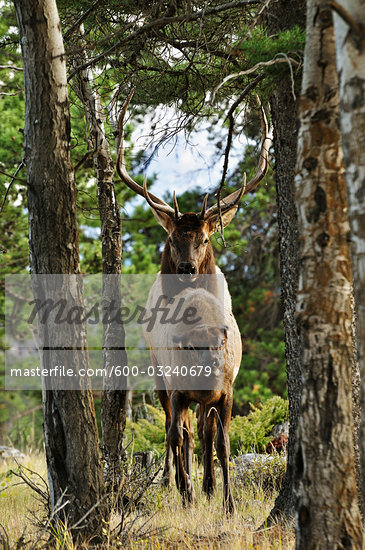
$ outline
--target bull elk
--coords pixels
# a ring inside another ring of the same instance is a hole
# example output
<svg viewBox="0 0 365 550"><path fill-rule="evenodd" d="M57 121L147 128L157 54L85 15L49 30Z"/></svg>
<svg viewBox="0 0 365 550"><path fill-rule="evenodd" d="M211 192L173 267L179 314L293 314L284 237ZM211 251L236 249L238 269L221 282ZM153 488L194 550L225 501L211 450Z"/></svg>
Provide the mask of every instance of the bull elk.
<svg viewBox="0 0 365 550"><path fill-rule="evenodd" d="M267 172L268 164L268 151L272 140L264 111L261 106L262 132L263 136L259 164L255 175L247 184L245 175L241 187L213 206L207 208L208 194L204 198L201 211L197 213L190 212L181 214L175 193L173 195L173 207L147 190L145 178L143 187L133 180L126 170L123 149L123 128L125 114L132 96L133 91L124 104L120 117L120 130L121 144L117 161L117 169L121 178L131 190L145 198L158 222L168 234L163 253L160 273L150 291L148 301L149 305L154 304L161 296L168 297L173 293L186 292L188 287L192 302L203 316L204 322L221 341L224 351L222 364L224 375L223 384L216 389L176 389L166 386L166 380L160 384L158 395L166 416L166 438L167 444L164 474L165 483L171 483L173 459L175 464L177 486L185 501L194 501L194 491L192 481L192 460L194 444L194 434L188 408L192 401L199 403L198 433L202 448L204 469L203 489L209 498L213 493L215 486L213 455L214 440L217 433L216 451L222 467L224 483L224 505L229 512L233 512L235 507L231 489L229 470L229 437L228 432L233 400L233 384L240 366L242 351L240 332L232 312L231 299L226 281L215 262L210 237L213 233L224 227L233 219L242 196L256 188ZM166 332L157 330L145 336L150 349L153 365L163 365L166 358L161 348L169 349L171 335ZM221 276L224 281L222 319L218 319L219 306L215 308L216 314L207 315L212 302L218 301L216 279L213 275ZM201 336L192 330L189 336L190 342L174 342L183 349L196 347L195 337L198 343ZM169 278L163 275L176 275L181 284L179 290L169 288ZM211 275L205 278L200 275Z"/></svg>

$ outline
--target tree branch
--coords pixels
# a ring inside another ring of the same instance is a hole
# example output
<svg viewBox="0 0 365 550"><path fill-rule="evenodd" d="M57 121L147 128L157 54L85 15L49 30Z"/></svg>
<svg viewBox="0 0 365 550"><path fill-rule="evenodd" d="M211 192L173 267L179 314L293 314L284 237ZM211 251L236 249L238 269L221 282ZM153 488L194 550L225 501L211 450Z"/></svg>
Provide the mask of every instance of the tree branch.
<svg viewBox="0 0 365 550"><path fill-rule="evenodd" d="M123 38L103 53L98 55L77 67L69 74L68 81L81 71L93 66L100 61L116 50L117 48L154 29L160 29L174 23L179 23L193 21L206 16L216 14L231 9L238 8L244 6L260 4L260 0L238 0L210 8L201 10L195 13L185 14L181 16L165 17L150 22L133 32L128 36ZM121 34L125 32L125 28L121 29L111 37L108 38L108 40Z"/></svg>
<svg viewBox="0 0 365 550"><path fill-rule="evenodd" d="M18 71L23 71L23 68L21 67L10 65L0 65L0 69L4 69Z"/></svg>
<svg viewBox="0 0 365 550"><path fill-rule="evenodd" d="M4 174L12 178L6 190L0 209L0 214L2 213L6 200L12 185L16 179L20 179L21 178L17 178L17 175L20 171L25 165L24 159L22 159L21 163L20 163L15 172L13 176L11 176L8 174L0 170L0 173ZM21 179L21 181L26 184L26 180Z"/></svg>
<svg viewBox="0 0 365 550"><path fill-rule="evenodd" d="M335 0L331 0L330 6L347 24L355 34L359 36L363 36L363 28L361 24L357 23L348 11L341 5Z"/></svg>
<svg viewBox="0 0 365 550"><path fill-rule="evenodd" d="M92 6L91 5L89 9L87 9L85 13L81 15L77 21L67 30L63 38L66 42L71 35L75 30L77 30L77 32L82 24L86 19L98 6L101 2L103 0L96 0Z"/></svg>
<svg viewBox="0 0 365 550"><path fill-rule="evenodd" d="M251 74L257 70L258 68L263 67L271 66L275 64L284 63L294 64L299 65L299 62L285 55L284 59L278 56L284 55L279 53L280 54L276 54L274 58L268 61L259 62L252 67L246 70L235 73L230 74L222 80L220 84L213 89L209 103L211 105L213 105L215 97L217 93L223 85L232 79Z"/></svg>
<svg viewBox="0 0 365 550"><path fill-rule="evenodd" d="M264 79L265 75L266 74L262 73L246 86L239 96L232 105L229 110L226 119L230 120L229 121L229 127L226 144L224 156L224 161L222 175L217 194L217 200L218 212L220 223L220 231L224 247L226 247L226 243L224 237L224 230L222 220L220 207L221 193L224 187L226 177L228 169L229 155L232 143L233 132L234 128L234 112L243 100L248 94L260 81Z"/></svg>

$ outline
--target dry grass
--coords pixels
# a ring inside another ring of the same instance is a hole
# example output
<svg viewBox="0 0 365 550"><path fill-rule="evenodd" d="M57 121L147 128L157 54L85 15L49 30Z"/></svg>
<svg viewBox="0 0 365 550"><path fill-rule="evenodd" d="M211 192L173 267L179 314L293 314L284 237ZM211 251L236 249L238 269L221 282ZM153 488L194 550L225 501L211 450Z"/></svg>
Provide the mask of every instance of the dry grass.
<svg viewBox="0 0 365 550"><path fill-rule="evenodd" d="M0 522L8 536L10 542L14 544L17 541L24 535L26 539L31 539L36 536L37 530L36 522L33 516L40 518L45 515L44 504L30 488L15 476L11 474L11 470L16 471L18 467L17 463L12 459L0 461ZM47 479L45 458L44 454L39 452L33 453L21 461L23 466L31 470L36 472L46 479Z"/></svg>
<svg viewBox="0 0 365 550"><path fill-rule="evenodd" d="M175 487L169 490L163 489L159 485L149 488L142 514L138 511L132 513L123 529L124 535L127 531L127 538L123 540L116 534L120 519L120 515L114 512L109 524L105 524L106 541L101 548L111 550L122 548L152 550L183 549L272 550L290 550L295 547L293 529L277 526L257 532L258 528L265 520L273 504L275 495L266 496L260 487L245 488L236 483L234 484L237 512L232 518L226 517L222 508L222 489L219 468L217 468L218 485L215 497L208 501L201 490L201 472L197 467L195 473L196 504L184 508ZM0 462L0 490L0 521L9 538L10 548L16 548L17 541L22 537L32 545L39 538L39 529L33 516L40 519L44 516L44 510L34 492L24 484L15 485L20 480L6 473L11 469L17 469L14 461ZM28 468L46 478L45 460L42 454L34 453L22 462ZM55 537L54 547L73 550L74 546L67 537Z"/></svg>

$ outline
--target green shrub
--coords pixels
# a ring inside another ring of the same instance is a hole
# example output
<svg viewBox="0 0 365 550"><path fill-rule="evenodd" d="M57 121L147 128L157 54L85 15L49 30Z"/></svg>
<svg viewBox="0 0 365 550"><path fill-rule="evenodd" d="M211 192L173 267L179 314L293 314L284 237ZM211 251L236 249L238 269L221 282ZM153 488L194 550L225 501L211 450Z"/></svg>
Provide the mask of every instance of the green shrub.
<svg viewBox="0 0 365 550"><path fill-rule="evenodd" d="M125 446L129 445L128 450L131 453L149 450L153 451L159 457L165 450L165 416L164 411L146 403L146 407L148 412L147 418L141 418L136 421L127 421L124 433L124 444Z"/></svg>
<svg viewBox="0 0 365 550"><path fill-rule="evenodd" d="M251 405L252 409L248 416L237 416L232 419L230 429L231 455L235 456L239 454L251 452L264 452L271 439L270 434L274 425L283 422L288 419L288 402L278 396L274 396L264 404L256 407Z"/></svg>

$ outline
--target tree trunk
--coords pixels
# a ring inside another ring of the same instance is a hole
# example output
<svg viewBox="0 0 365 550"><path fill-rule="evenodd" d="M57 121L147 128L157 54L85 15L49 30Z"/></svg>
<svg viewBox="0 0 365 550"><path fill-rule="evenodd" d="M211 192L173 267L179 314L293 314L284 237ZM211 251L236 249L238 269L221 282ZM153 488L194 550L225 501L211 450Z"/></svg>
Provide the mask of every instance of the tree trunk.
<svg viewBox="0 0 365 550"><path fill-rule="evenodd" d="M294 181L297 151L298 125L297 121L298 101L293 95L291 76L289 72L282 78L270 100L274 131L275 167L275 178L277 194L281 287L281 295L285 334L285 344L289 407L290 430L287 452L287 468L281 489L268 519L269 524L273 521L278 521L282 517L291 518L295 515L294 470L294 460L301 395L301 384L302 378L300 356L300 340L297 332L295 313L298 281L299 257L298 223L294 197ZM270 34L289 29L296 25L305 26L305 3L298 0L279 0L271 4L268 14L268 26ZM301 74L295 74L295 89L300 89Z"/></svg>
<svg viewBox="0 0 365 550"><path fill-rule="evenodd" d="M337 62L340 96L340 117L346 172L347 192L350 224L352 233L352 260L354 280L355 300L357 308L357 340L360 371L360 380L361 420L359 439L360 446L362 477L362 501L363 507L365 502L365 147L364 138L365 116L365 42L364 38L365 20L365 2L361 0L341 0L334 16Z"/></svg>
<svg viewBox="0 0 365 550"><path fill-rule="evenodd" d="M79 274L78 232L76 216L76 191L69 147L70 127L65 60L61 31L55 0L14 0L19 27L24 69L26 114L25 133L25 155L27 167L31 274ZM43 396L45 442L53 521L61 520L71 528L87 515L74 532L74 536L93 535L101 530L101 510L100 501L105 493L98 449L97 429L91 391L85 386L78 391L56 390L45 390ZM74 346L82 349L76 355L74 368L87 367L86 330L84 325L74 337ZM71 277L64 277L65 291L75 304L82 305L82 286ZM62 357L62 351L41 352L41 364L46 367ZM54 333L50 339L52 346L56 343L53 339Z"/></svg>
<svg viewBox="0 0 365 550"><path fill-rule="evenodd" d="M99 92L92 88L94 79L92 69L85 69L78 80L78 94L84 106L86 117L89 127L89 138L93 153L93 159L97 182L98 202L101 224L103 283L103 303L105 308L109 304L113 303L113 307L119 309L121 305L120 276L122 269L122 249L121 220L119 208L116 198L113 180L114 172L114 165L104 127L105 117ZM114 485L114 478L119 486L122 448L122 441L126 420L126 380L120 377L109 377L111 365L127 365L127 355L124 348L125 336L123 325L112 323L103 327L103 354L104 364L107 374L104 378L102 401L101 419L103 440L103 452L108 468L106 479ZM81 61L86 61L86 53Z"/></svg>
<svg viewBox="0 0 365 550"><path fill-rule="evenodd" d="M302 342L303 390L295 464L296 468L298 505L297 512L297 548L302 550L344 548L363 549L363 534L357 498L354 463L351 385L353 354L352 331L352 277L348 239L349 233L341 137L338 125L338 85L336 71L332 15L326 0L307 0L307 35L300 106L300 127L298 141L297 175L295 181L301 248L301 259L297 306L297 322Z"/></svg>

